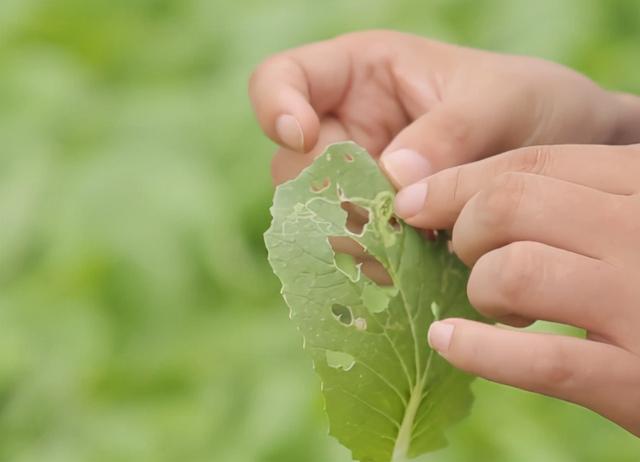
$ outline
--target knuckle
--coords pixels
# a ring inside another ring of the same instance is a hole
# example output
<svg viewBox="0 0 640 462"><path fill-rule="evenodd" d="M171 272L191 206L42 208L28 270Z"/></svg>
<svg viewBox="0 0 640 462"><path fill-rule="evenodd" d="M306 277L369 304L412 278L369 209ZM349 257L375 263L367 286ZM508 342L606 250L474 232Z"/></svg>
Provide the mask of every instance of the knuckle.
<svg viewBox="0 0 640 462"><path fill-rule="evenodd" d="M517 172L521 172L544 175L551 170L551 164L553 157L553 148L550 146L543 145L539 146L536 146L524 148L514 151L511 160L510 170Z"/></svg>
<svg viewBox="0 0 640 462"><path fill-rule="evenodd" d="M532 359L530 367L530 372L534 382L538 384L538 388L542 391L551 390L566 389L571 388L577 373L567 358L563 348L559 345L553 342L549 342L539 347Z"/></svg>
<svg viewBox="0 0 640 462"><path fill-rule="evenodd" d="M294 59L286 52L278 52L280 53L275 53L266 57L256 66L251 75L250 80L250 84L255 84L262 76L266 75L271 71L275 69L294 67L295 63Z"/></svg>
<svg viewBox="0 0 640 462"><path fill-rule="evenodd" d="M479 312L488 317L493 317L494 314L492 309L496 305L489 300L492 290L488 291L487 282L494 279L494 263L492 262L494 255L494 251L480 257L471 270L467 284L467 295L470 302Z"/></svg>
<svg viewBox="0 0 640 462"><path fill-rule="evenodd" d="M441 149L446 152L460 152L468 146L472 135L472 127L470 121L465 115L453 110L448 110L443 113L439 119L438 130L442 133L447 133L446 137L442 137L442 144Z"/></svg>
<svg viewBox="0 0 640 462"><path fill-rule="evenodd" d="M392 63L397 55L397 46L402 37L401 33L389 30L373 30L349 32L339 35L330 41L336 46L348 49L357 49L353 56L358 65L362 67L364 75L370 76L377 72L381 75L387 76Z"/></svg>
<svg viewBox="0 0 640 462"><path fill-rule="evenodd" d="M260 87L263 82L264 78L270 70L284 61L283 55L279 52L278 54L274 54L263 59L252 71L248 83L249 94L252 98L256 96L260 90Z"/></svg>
<svg viewBox="0 0 640 462"><path fill-rule="evenodd" d="M252 73L249 81L250 85L254 85L264 73L267 69L271 67L276 59L278 59L278 55L270 55L263 59L254 69Z"/></svg>
<svg viewBox="0 0 640 462"><path fill-rule="evenodd" d="M378 42L387 40L391 37L398 34L397 32L391 30L380 28L382 29L373 29L361 31L351 31L339 34L335 36L335 40L339 41L346 40L356 40L371 41Z"/></svg>
<svg viewBox="0 0 640 462"><path fill-rule="evenodd" d="M464 167L455 168L455 172L453 172L453 177L451 193L449 198L451 203L456 203L460 199L462 186L464 184L462 180L464 173L463 174Z"/></svg>
<svg viewBox="0 0 640 462"><path fill-rule="evenodd" d="M429 193L427 196L427 203L432 214L442 219L437 224L443 224L447 227L453 223L468 199L465 187L465 180L464 167L453 167L437 173L428 178L428 183Z"/></svg>
<svg viewBox="0 0 640 462"><path fill-rule="evenodd" d="M483 221L486 225L493 227L503 227L512 221L518 211L523 196L525 191L525 179L523 175L517 173L509 172L498 175L490 186L478 194L478 218Z"/></svg>
<svg viewBox="0 0 640 462"><path fill-rule="evenodd" d="M537 262L535 245L531 242L516 242L508 245L496 252L498 260L495 264L498 269L495 279L495 291L505 305L513 305L518 303L529 295L539 278L538 276L541 272L541 262Z"/></svg>

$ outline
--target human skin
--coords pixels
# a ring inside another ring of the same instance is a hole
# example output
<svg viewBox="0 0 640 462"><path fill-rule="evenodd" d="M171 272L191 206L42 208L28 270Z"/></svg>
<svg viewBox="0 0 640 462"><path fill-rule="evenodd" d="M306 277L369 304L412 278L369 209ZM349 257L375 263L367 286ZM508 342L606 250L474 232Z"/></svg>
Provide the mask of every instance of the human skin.
<svg viewBox="0 0 640 462"><path fill-rule="evenodd" d="M587 328L588 340L509 330L457 319L432 324L429 338L433 347L458 367L493 380L585 405L640 436L640 339L640 311L631 306L640 296L633 283L640 273L640 246L633 241L640 230L640 203L632 181L640 177L640 147L608 147L640 142L640 101L635 97L606 91L587 78L560 65L533 58L498 54L460 47L392 31L369 31L349 34L274 55L259 65L251 78L249 92L259 123L266 134L279 145L271 167L276 184L293 177L330 143L351 138L370 151L399 192L395 212L420 229L453 229L453 249L472 270L468 291L471 302L480 311L506 324L522 326L541 318ZM348 242L332 242L341 251L363 252Z"/></svg>
<svg viewBox="0 0 640 462"><path fill-rule="evenodd" d="M429 333L430 345L455 366L494 381L556 397L589 407L640 437L640 285L640 146L561 145L522 148L462 166L446 169L401 190L396 197L396 212L413 226L432 229L452 229L452 249L472 269L467 288L469 298L474 307L487 316L503 323L521 327L538 320L554 321L586 329L586 339L540 333L522 332L460 319L448 319L432 324Z"/></svg>

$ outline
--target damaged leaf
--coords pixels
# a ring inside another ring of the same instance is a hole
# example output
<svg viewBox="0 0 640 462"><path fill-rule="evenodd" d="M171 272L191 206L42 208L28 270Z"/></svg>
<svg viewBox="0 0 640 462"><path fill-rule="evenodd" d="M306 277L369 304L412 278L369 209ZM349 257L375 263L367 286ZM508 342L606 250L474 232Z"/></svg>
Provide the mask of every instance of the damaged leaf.
<svg viewBox="0 0 640 462"><path fill-rule="evenodd" d="M455 316L478 317L467 301L465 287L469 272L447 248L446 240L427 241L413 229L392 215L394 190L367 152L353 143L339 143L331 146L295 179L277 187L272 210L273 222L265 237L270 263L283 284L282 293L290 309L290 316L304 337L304 347L312 355L315 369L321 378L331 434L350 450L354 459L369 462L404 461L445 445L444 429L467 414L471 402L470 377L454 369L430 349L427 342L427 329L434 319ZM334 252L329 238L349 237L361 245L371 257L381 263L393 282L393 286L381 286L366 276L361 264L350 255ZM356 211L363 219L356 230L347 226L347 210Z"/></svg>

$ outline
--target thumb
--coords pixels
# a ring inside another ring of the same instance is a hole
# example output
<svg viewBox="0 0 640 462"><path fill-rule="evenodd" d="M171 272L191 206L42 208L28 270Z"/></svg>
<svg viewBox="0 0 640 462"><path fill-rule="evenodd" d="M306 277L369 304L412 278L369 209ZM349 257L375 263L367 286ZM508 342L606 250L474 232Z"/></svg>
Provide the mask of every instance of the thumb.
<svg viewBox="0 0 640 462"><path fill-rule="evenodd" d="M526 142L532 125L530 117L519 107L503 95L503 101L488 100L488 98L442 102L401 131L392 141L383 153L380 159L381 167L397 188L404 187L443 169L469 162L517 147Z"/></svg>

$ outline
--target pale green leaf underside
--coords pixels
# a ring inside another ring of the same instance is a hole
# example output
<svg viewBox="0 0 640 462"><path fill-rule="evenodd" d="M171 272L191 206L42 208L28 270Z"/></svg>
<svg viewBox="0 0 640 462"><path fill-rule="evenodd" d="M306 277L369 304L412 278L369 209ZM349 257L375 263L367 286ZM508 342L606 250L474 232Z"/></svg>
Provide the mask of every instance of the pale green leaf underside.
<svg viewBox="0 0 640 462"><path fill-rule="evenodd" d="M303 335L305 348L313 357L315 368L321 378L331 434L352 451L353 459L370 462L402 461L445 445L444 429L467 414L472 398L469 389L470 378L450 366L428 347L426 330L435 317L476 317L466 298L465 289L468 271L448 250L445 239L428 242L406 224L390 224L394 191L367 152L352 142L333 145L295 179L277 187L272 210L273 222L265 237L271 265L283 284L282 293L291 311L291 317ZM327 239L331 236L348 236L356 240L386 268L395 287L380 287L367 278L347 255L335 254ZM347 214L340 206L344 200L368 209L370 217L361 235L352 234L345 226Z"/></svg>

